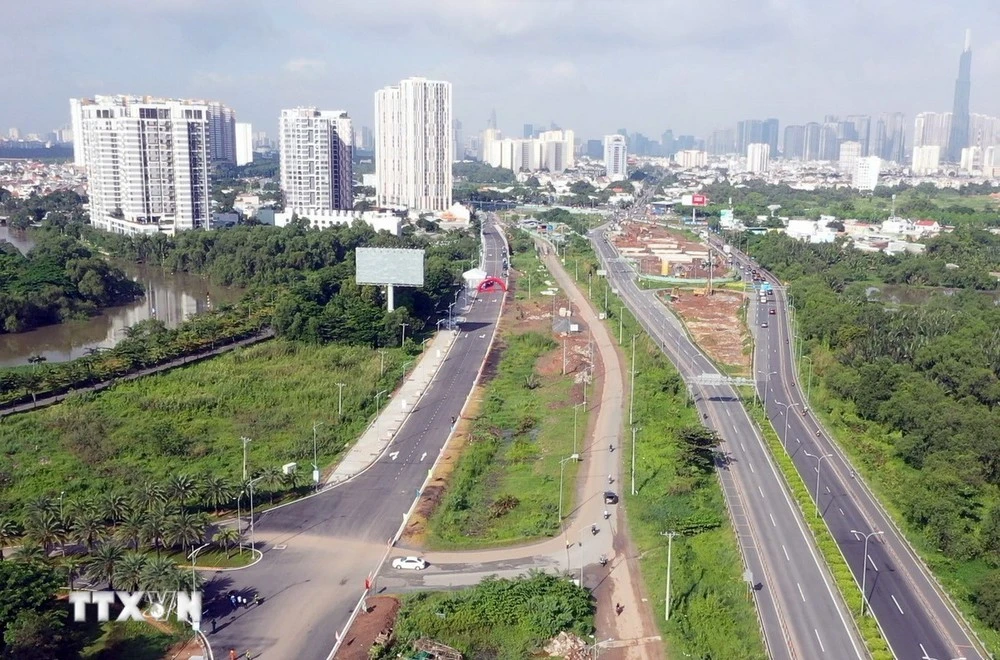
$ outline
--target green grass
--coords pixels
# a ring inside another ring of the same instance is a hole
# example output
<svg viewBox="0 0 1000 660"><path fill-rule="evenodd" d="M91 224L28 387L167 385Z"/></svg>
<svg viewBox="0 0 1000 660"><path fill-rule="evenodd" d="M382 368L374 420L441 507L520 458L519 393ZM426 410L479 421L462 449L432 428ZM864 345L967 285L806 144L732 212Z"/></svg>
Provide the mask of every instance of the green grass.
<svg viewBox="0 0 1000 660"><path fill-rule="evenodd" d="M178 631L173 634L168 634L147 623L130 621L121 623L111 622L101 624L101 635L85 648L81 656L85 660L118 660L126 658L130 660L162 660L171 646L191 636L190 630L183 632Z"/></svg>
<svg viewBox="0 0 1000 660"><path fill-rule="evenodd" d="M678 430L700 424L696 410L687 405L685 387L671 363L653 343L626 308L622 320L623 347L631 347L631 335L637 335L635 420L641 429L637 434L636 496L631 495L628 480L622 486L629 530L640 557L641 573L657 624L671 651L681 657L752 659L766 658L757 615L741 578L743 567L734 532L728 518L720 484L715 476L695 474L683 459ZM667 541L661 534L670 530L687 531L673 541L671 619L665 622L664 596L666 583ZM597 270L596 257L588 246L581 249L580 277L585 292L587 273ZM609 292L608 305L611 315L606 322L613 335L618 337L620 300ZM604 285L595 279L592 301L601 312L605 297ZM627 432L622 454L630 456L631 433Z"/></svg>
<svg viewBox="0 0 1000 660"><path fill-rule="evenodd" d="M215 474L234 479L240 476L242 461L241 435L253 438L248 451L248 470L297 462L305 480L312 462L314 420L324 422L317 435L320 466L331 465L358 436L373 415L375 391L394 387L406 358L399 349L387 349L384 375L380 377L379 354L367 348L331 345L321 347L275 340L182 368L119 385L99 394L74 395L58 406L9 418L0 426L0 512L20 509L25 502L45 494L56 496L65 491L67 501L114 486L140 483L147 479L162 481L174 473ZM343 390L344 418L338 421L338 382L349 383Z"/></svg>
<svg viewBox="0 0 1000 660"><path fill-rule="evenodd" d="M846 561L823 518L815 515L815 504L808 488L781 443L779 437L760 406L744 395L744 405L760 430L767 443L775 462L779 467L794 499L797 504L818 548L822 554L873 660L892 660L893 656L873 617L861 615L862 599L860 590Z"/></svg>
<svg viewBox="0 0 1000 660"><path fill-rule="evenodd" d="M560 461L574 452L574 419L581 448L589 416L582 406L573 413L578 393L574 391L573 375L541 375L536 368L540 358L560 349L548 333L525 332L514 323L500 333L495 350L503 350L497 372L485 388L482 407L470 430L471 441L467 444L453 474L444 499L429 521L428 545L433 548L471 548L518 542L554 535L559 532ZM523 273L532 272L539 282L551 278L534 253L514 254L512 267ZM563 516L573 508L577 462L568 460L563 466ZM526 278L522 288L515 291L515 299L524 300L527 296Z"/></svg>

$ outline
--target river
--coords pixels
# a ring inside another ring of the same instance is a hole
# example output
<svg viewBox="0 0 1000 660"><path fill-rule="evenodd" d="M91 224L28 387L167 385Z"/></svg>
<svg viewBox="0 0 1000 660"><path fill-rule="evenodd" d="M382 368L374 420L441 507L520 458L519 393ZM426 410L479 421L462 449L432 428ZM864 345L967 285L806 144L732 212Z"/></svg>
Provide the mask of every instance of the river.
<svg viewBox="0 0 1000 660"><path fill-rule="evenodd" d="M198 276L187 274L170 274L158 268L139 265L125 264L119 266L131 277L142 284L146 291L146 296L130 304L106 309L100 314L89 319L72 321L15 334L0 334L0 367L26 365L28 357L41 354L50 362L66 361L86 355L87 349L100 347L111 348L123 337L125 328L140 321L155 317L170 327L175 327L194 314L211 309L215 306L238 300L242 293L240 289L217 286ZM7 240L24 252L32 248L33 242L22 233L0 226L0 240Z"/></svg>

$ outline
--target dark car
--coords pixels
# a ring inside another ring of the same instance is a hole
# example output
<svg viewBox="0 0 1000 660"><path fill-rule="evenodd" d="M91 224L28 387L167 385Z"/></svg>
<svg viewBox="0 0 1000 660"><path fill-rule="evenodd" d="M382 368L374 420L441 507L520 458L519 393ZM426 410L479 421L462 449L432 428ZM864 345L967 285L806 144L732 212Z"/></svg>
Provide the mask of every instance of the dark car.
<svg viewBox="0 0 1000 660"><path fill-rule="evenodd" d="M617 504L619 500L619 496L615 493L611 491L606 491L604 494L604 500L605 504Z"/></svg>

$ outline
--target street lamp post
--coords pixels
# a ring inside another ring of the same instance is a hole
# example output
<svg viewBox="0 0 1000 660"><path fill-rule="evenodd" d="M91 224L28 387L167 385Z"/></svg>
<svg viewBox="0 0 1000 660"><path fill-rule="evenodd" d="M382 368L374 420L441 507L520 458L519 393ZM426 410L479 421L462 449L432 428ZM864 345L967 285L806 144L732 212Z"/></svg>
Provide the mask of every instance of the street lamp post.
<svg viewBox="0 0 1000 660"><path fill-rule="evenodd" d="M343 407L342 404L342 394L343 388L347 385L344 383L337 382L338 392L338 416L342 416Z"/></svg>
<svg viewBox="0 0 1000 660"><path fill-rule="evenodd" d="M448 308L449 314L448 320L449 328L453 328L453 308L456 304L457 300L450 304Z"/></svg>
<svg viewBox="0 0 1000 660"><path fill-rule="evenodd" d="M384 376L384 364L385 350L379 348L378 352L380 356L380 377Z"/></svg>
<svg viewBox="0 0 1000 660"><path fill-rule="evenodd" d="M675 531L661 532L661 535L668 537L668 554L667 575L665 599L665 620L669 622L670 610L671 580L672 548L672 539L679 534Z"/></svg>
<svg viewBox="0 0 1000 660"><path fill-rule="evenodd" d="M255 544L254 529L254 518L253 495L253 488L254 484L264 478L264 476L260 476L248 482L248 486L250 503L250 532L251 560L252 558Z"/></svg>
<svg viewBox="0 0 1000 660"><path fill-rule="evenodd" d="M789 410L800 405L799 403L791 403L787 404L779 401L773 401L774 404L784 407L785 425L784 430L784 434L781 439L783 448L787 455L787 441L786 439L788 431Z"/></svg>
<svg viewBox="0 0 1000 660"><path fill-rule="evenodd" d="M210 545L210 543L206 543L193 550L188 556L192 563L192 592L197 591L196 583L195 562L197 554L202 550Z"/></svg>
<svg viewBox="0 0 1000 660"><path fill-rule="evenodd" d="M572 460L579 460L579 456L576 452L569 456L560 460L560 478L559 501L559 519L560 525L563 518L563 477L565 462Z"/></svg>
<svg viewBox="0 0 1000 660"><path fill-rule="evenodd" d="M806 400L811 402L811 384L813 368L813 362L812 357L807 355L801 358L802 361L809 360L809 368L807 382L807 395Z"/></svg>
<svg viewBox="0 0 1000 660"><path fill-rule="evenodd" d="M635 389L635 377L636 373L635 368L635 345L636 335L632 334L632 345L630 379L631 377L630 386L629 422L630 425L634 424L634 411Z"/></svg>
<svg viewBox="0 0 1000 660"><path fill-rule="evenodd" d="M252 439L245 436L241 436L240 440L241 440L243 448L242 480L245 482L247 478L247 448L249 443L252 442Z"/></svg>
<svg viewBox="0 0 1000 660"><path fill-rule="evenodd" d="M319 481L318 459L317 448L317 430L319 426L323 425L323 422L314 422L313 427L313 442L314 448L313 475L314 484L318 487Z"/></svg>
<svg viewBox="0 0 1000 660"><path fill-rule="evenodd" d="M405 379L406 375L406 371L408 367L413 361L411 360L404 363L402 370L402 378Z"/></svg>
<svg viewBox="0 0 1000 660"><path fill-rule="evenodd" d="M585 406L585 403L578 403L573 406L574 412L574 421L573 444L573 455L577 457L578 433L578 428L577 423L578 411L581 406Z"/></svg>
<svg viewBox="0 0 1000 660"><path fill-rule="evenodd" d="M818 501L822 459L832 457L832 454L822 454L818 456L814 455L807 451L804 451L804 454L809 457L813 458L817 460L817 471L815 493L815 498L816 514L818 518L820 516L819 499Z"/></svg>
<svg viewBox="0 0 1000 660"><path fill-rule="evenodd" d="M632 428L632 445L631 468L631 494L636 496L635 478L636 456L636 434L640 427L633 425Z"/></svg>
<svg viewBox="0 0 1000 660"><path fill-rule="evenodd" d="M406 323L401 323L402 328L401 343L401 347L405 345L405 331L408 324Z"/></svg>
<svg viewBox="0 0 1000 660"><path fill-rule="evenodd" d="M382 395L386 394L387 390L382 390L376 394L376 421L375 419L376 427L376 437L380 439L380 407L379 402Z"/></svg>
<svg viewBox="0 0 1000 660"><path fill-rule="evenodd" d="M865 534L855 530L851 530L851 533L857 536L864 536L863 576L862 587L862 609L861 614L864 615L867 602L866 585L866 573L868 561L868 545L870 536L881 535L885 532L881 531L875 531Z"/></svg>
<svg viewBox="0 0 1000 660"><path fill-rule="evenodd" d="M619 344L623 344L623 321L624 305L620 305L619 318Z"/></svg>
<svg viewBox="0 0 1000 660"><path fill-rule="evenodd" d="M765 413L766 414L769 385L770 375L778 375L778 372L767 372L765 379L765 388L763 400L763 405Z"/></svg>

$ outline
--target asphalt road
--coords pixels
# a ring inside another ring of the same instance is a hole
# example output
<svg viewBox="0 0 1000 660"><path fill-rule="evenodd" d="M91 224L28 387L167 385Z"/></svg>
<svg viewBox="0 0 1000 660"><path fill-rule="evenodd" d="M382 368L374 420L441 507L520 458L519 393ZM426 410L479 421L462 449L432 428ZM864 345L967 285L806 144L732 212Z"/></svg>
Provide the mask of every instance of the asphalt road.
<svg viewBox="0 0 1000 660"><path fill-rule="evenodd" d="M326 659L363 592L365 577L379 569L393 539L450 432L451 418L459 415L488 349L501 308L502 291L481 293L459 318L459 336L438 373L381 458L371 468L343 485L258 516L254 532L264 558L252 567L238 571L214 574L205 595L233 590L260 594L263 602L258 606L232 612L226 604L209 611L207 620L216 617L217 633L207 635L216 657L222 659L231 647L242 653L251 649L254 658ZM491 275L500 276L505 244L495 225L484 223L483 268ZM464 306L460 300L455 313Z"/></svg>
<svg viewBox="0 0 1000 660"><path fill-rule="evenodd" d="M767 391L767 409L768 415L815 499L818 475L818 506L860 586L864 583L871 608L896 658L928 658L942 660L962 657L970 660L983 657L955 610L872 494L855 473L843 452L824 432L811 413L801 413L807 403L796 378L786 295L783 289L775 288L767 303L761 304L758 296L752 297L750 315L756 337L755 369L760 392ZM866 563L864 534L882 531L869 539ZM817 457L828 455L817 473ZM768 273L773 287L780 284ZM740 254L741 266L749 262ZM785 418L789 406L792 414Z"/></svg>
<svg viewBox="0 0 1000 660"><path fill-rule="evenodd" d="M718 432L725 458L721 461L720 472L744 556L756 586L754 594L771 658L862 658L867 654L829 573L817 553L800 514L790 498L765 445L730 384L710 384L710 378L723 376L688 338L676 318L648 292L640 290L632 279L632 270L623 262L598 229L590 237L604 264L611 285L661 349L670 357L687 383L705 423Z"/></svg>

